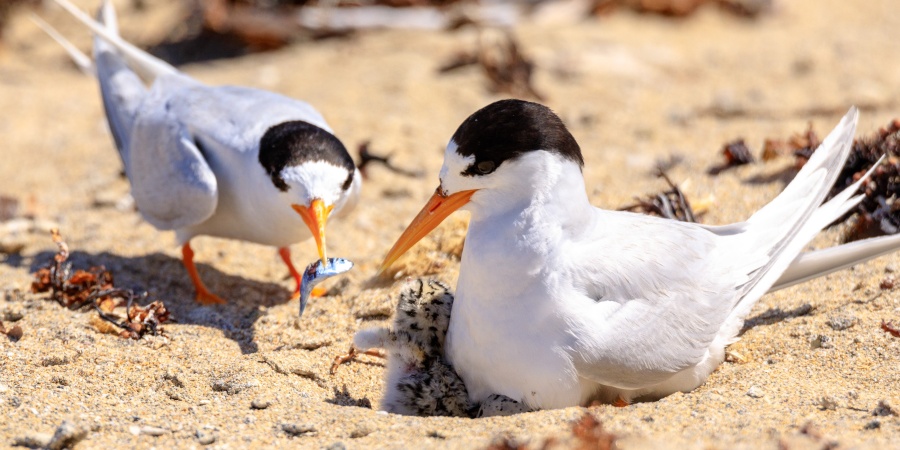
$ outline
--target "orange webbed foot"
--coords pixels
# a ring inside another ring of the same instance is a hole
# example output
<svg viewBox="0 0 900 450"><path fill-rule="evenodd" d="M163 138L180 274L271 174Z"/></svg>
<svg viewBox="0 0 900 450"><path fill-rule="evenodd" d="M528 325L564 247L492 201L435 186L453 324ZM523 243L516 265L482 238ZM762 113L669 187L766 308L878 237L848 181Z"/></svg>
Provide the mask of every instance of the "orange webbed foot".
<svg viewBox="0 0 900 450"><path fill-rule="evenodd" d="M195 298L197 302L203 305L223 304L227 303L225 300L215 294L208 291L203 292L198 292Z"/></svg>
<svg viewBox="0 0 900 450"><path fill-rule="evenodd" d="M318 286L314 287L310 294L310 298L317 298L321 297L325 295L327 291L324 287ZM291 300L298 299L300 295L300 291L299 288L293 292Z"/></svg>

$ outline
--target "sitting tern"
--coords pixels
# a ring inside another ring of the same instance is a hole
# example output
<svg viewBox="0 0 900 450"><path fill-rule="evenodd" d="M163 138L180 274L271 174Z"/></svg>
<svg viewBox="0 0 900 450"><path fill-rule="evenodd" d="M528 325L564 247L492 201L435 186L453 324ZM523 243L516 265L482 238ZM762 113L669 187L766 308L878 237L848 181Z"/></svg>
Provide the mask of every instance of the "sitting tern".
<svg viewBox="0 0 900 450"><path fill-rule="evenodd" d="M479 403L497 393L539 409L586 405L596 401L625 404L637 399L651 399L697 388L724 359L724 347L734 341L751 307L765 293L811 279L900 248L900 234L800 254L812 238L862 200L854 194L869 174L823 204L850 151L858 115L853 107L780 195L744 222L721 226L709 226L596 208L589 203L582 174L583 160L580 148L563 123L548 107L519 100L502 100L475 112L458 128L446 148L438 189L386 256L382 271L451 213L460 208L471 212L446 343L446 356L463 380L473 402Z"/></svg>
<svg viewBox="0 0 900 450"><path fill-rule="evenodd" d="M204 85L119 37L115 13L108 1L100 8L100 22L95 21L66 0L55 1L94 32L94 64L110 129L124 165L138 210L145 220L160 230L174 230L182 247L183 261L196 290L196 301L205 304L225 302L206 288L195 268L190 240L200 234L275 246L296 282L295 297L300 294L301 276L291 263L289 245L314 237L322 263L326 263L325 220L345 214L357 204L362 179L352 159L319 112L307 103L262 90L232 86L212 87ZM152 83L148 89L138 75Z"/></svg>

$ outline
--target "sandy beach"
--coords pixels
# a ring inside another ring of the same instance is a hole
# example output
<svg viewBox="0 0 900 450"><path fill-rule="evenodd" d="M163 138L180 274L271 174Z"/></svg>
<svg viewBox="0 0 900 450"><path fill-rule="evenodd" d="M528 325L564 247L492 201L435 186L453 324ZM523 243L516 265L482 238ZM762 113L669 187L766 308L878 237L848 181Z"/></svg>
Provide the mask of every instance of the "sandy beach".
<svg viewBox="0 0 900 450"><path fill-rule="evenodd" d="M427 276L455 285L466 222L465 213L457 213L399 263L390 281L374 275L383 256L435 189L446 142L468 114L507 95L493 92L477 66L442 74L438 69L461 50L472 50L478 37L472 27L451 31L378 30L318 41L304 40L276 51L179 67L204 83L253 86L305 100L317 107L354 156L358 145L369 140L372 152L391 155L393 164L425 173L423 177L404 177L379 166L370 167L358 207L347 219L328 223L329 255L348 258L357 264L347 275L325 283L330 295L311 300L301 320L288 273L273 247L205 237L192 241L201 275L211 289L229 301L225 306L198 306L173 233L158 231L142 220L128 199L129 187L106 126L96 81L81 73L21 9L11 19L0 43L0 194L19 200L19 215L34 217L31 228L15 233L20 251L0 254L0 321L24 331L19 341L0 337L0 449L56 430L65 421L87 432L74 448L483 448L505 435L536 449L552 436L561 448L571 445L571 423L588 412L600 420L622 449L682 448L715 449L894 448L900 445L900 340L881 329L882 320L900 324L900 290L883 281L900 275L900 252L762 297L749 316L748 328L730 351L740 356L723 364L695 391L619 408L609 405L544 411L486 419L404 417L378 412L385 366L377 358L363 357L328 373L333 357L346 351L357 329L388 324L403 278ZM853 104L861 108L859 135L870 135L900 115L900 16L893 1L776 0L772 11L751 21L709 6L682 20L622 11L566 24L525 21L513 28L522 50L535 64L534 87L567 124L584 152L586 189L593 205L613 209L667 188L653 173L658 161L680 160L667 172L690 199L715 199L701 222L720 225L744 219L784 189L791 156L711 174L707 170L722 162L722 144L742 137L757 157L766 138L786 138L812 127L823 137ZM33 272L50 261L57 250L45 227L58 225L77 268L102 265L112 272L117 286L151 293L171 310L175 321L163 325L166 335L130 340L97 331L95 311L71 311L30 290ZM117 0L123 37L141 46L159 41L178 19L177 1L146 0L143 11ZM91 38L61 9L47 5L39 14L87 52ZM301 267L317 258L313 241L293 245L294 262ZM812 242L818 248L839 244L842 227L833 227ZM78 0L79 7L92 11L98 2Z"/></svg>

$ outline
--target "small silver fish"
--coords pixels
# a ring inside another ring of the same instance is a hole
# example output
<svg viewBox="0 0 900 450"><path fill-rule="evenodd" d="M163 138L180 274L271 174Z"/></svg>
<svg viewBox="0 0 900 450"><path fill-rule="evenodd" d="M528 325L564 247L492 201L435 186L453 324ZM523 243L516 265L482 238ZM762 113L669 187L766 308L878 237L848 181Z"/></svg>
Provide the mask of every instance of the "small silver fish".
<svg viewBox="0 0 900 450"><path fill-rule="evenodd" d="M324 280L348 271L355 265L349 260L341 258L327 258L327 264L322 264L321 260L317 260L309 265L308 265L303 274L300 292L300 305L299 314L301 317L306 307L309 295L315 286Z"/></svg>

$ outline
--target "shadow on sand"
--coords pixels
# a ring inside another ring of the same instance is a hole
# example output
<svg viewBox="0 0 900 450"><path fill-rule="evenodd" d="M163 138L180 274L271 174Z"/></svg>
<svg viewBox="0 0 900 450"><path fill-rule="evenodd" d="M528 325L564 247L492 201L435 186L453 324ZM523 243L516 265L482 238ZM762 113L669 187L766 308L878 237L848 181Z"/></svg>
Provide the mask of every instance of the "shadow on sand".
<svg viewBox="0 0 900 450"><path fill-rule="evenodd" d="M94 254L73 250L68 259L74 269L87 269L94 266L103 266L112 273L116 287L130 289L138 293L148 291L151 298L163 300L167 308L171 310L177 323L206 326L220 329L226 337L235 341L245 355L259 351L254 339L254 324L260 316L260 307L270 307L290 301L291 291L276 283L262 282L224 273L207 264L198 263L197 267L201 277L209 289L224 298L228 303L223 305L203 306L194 301L194 289L180 259L159 253L136 257L125 257L105 252ZM31 262L30 272L34 272L52 260L56 252L45 251L35 255ZM5 261L4 264L21 265L23 261Z"/></svg>

